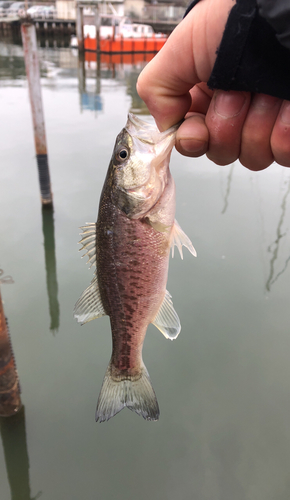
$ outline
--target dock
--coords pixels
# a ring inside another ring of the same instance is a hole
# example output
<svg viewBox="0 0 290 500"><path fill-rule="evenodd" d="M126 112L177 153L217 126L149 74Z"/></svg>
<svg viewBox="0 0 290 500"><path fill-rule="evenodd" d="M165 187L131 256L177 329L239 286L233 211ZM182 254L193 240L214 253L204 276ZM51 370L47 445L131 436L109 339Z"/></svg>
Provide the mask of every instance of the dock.
<svg viewBox="0 0 290 500"><path fill-rule="evenodd" d="M33 21L35 25L38 38L53 38L57 39L62 37L66 38L76 34L76 24L75 20L59 19L45 19L41 18L39 19L35 18ZM17 17L18 18L0 18L0 39L16 39L21 38L21 19Z"/></svg>
<svg viewBox="0 0 290 500"><path fill-rule="evenodd" d="M57 40L62 39L66 39L73 35L76 35L76 21L69 19L51 19L35 18L33 21L35 24L37 36L38 39L53 39ZM21 25L21 19L17 17L13 18L0 18L0 39L6 39L17 42L21 40L21 33L20 29ZM176 26L178 22L160 21L150 21L150 24L156 33L162 32L168 36Z"/></svg>

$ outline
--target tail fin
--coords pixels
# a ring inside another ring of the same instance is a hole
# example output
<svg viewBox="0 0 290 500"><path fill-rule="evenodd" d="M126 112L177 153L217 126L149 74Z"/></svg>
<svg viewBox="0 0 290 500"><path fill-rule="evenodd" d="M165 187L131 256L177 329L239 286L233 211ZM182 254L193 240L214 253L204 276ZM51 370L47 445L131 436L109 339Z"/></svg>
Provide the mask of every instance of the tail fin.
<svg viewBox="0 0 290 500"><path fill-rule="evenodd" d="M159 408L155 393L151 384L148 372L144 364L142 365L140 378L136 379L117 379L112 377L111 362L106 372L100 394L98 400L96 412L96 421L102 422L108 420L126 407L140 415L147 420L158 420L159 416Z"/></svg>

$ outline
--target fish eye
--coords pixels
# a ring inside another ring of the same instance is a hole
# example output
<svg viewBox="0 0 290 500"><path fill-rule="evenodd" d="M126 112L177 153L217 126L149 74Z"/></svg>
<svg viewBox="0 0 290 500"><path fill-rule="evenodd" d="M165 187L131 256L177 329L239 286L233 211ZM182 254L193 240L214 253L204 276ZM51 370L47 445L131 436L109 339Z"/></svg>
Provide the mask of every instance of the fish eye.
<svg viewBox="0 0 290 500"><path fill-rule="evenodd" d="M122 161L126 160L128 158L129 154L128 150L124 147L121 149L120 149L116 155L117 160Z"/></svg>

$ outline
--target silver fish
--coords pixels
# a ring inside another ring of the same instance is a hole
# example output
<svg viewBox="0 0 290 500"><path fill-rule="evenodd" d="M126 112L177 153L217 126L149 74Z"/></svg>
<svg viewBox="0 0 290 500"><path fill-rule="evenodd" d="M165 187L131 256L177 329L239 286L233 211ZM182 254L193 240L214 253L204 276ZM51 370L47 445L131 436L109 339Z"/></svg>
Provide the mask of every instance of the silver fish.
<svg viewBox="0 0 290 500"><path fill-rule="evenodd" d="M181 330L180 322L166 287L170 249L177 245L182 258L182 244L195 256L195 249L174 218L175 212L175 185L169 169L169 160L174 143L177 126L160 133L156 127L129 113L127 124L117 137L101 196L97 222L84 225L81 242L89 263L96 266L95 277L75 305L74 316L82 324L104 315L110 316L113 343L112 356L103 383L97 404L96 421L102 422L111 418L126 406L147 420L159 420L159 407L147 370L142 359L142 348L149 323L153 323L167 339L175 339Z"/></svg>

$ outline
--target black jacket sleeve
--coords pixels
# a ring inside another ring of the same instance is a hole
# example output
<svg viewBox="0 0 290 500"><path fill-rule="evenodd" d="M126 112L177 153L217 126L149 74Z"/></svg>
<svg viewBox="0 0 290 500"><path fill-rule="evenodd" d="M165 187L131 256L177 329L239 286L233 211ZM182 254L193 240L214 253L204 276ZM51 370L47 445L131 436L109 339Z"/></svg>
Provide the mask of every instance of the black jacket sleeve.
<svg viewBox="0 0 290 500"><path fill-rule="evenodd" d="M276 37L281 44L290 50L290 4L289 0L257 0L260 15L273 27L276 33Z"/></svg>
<svg viewBox="0 0 290 500"><path fill-rule="evenodd" d="M212 73L208 82L208 86L213 89L238 90L263 93L290 100L290 51L280 43L281 39L287 40L287 29L290 30L289 23L284 31L278 31L278 16L271 15L276 19L275 29L262 14L265 10L265 5L269 3L277 5L279 2L281 10L289 0L271 0L259 0L259 8L256 0L238 0L230 12L221 43L217 51L217 58ZM198 1L194 0L187 10L185 16ZM287 4L284 11L288 9Z"/></svg>

